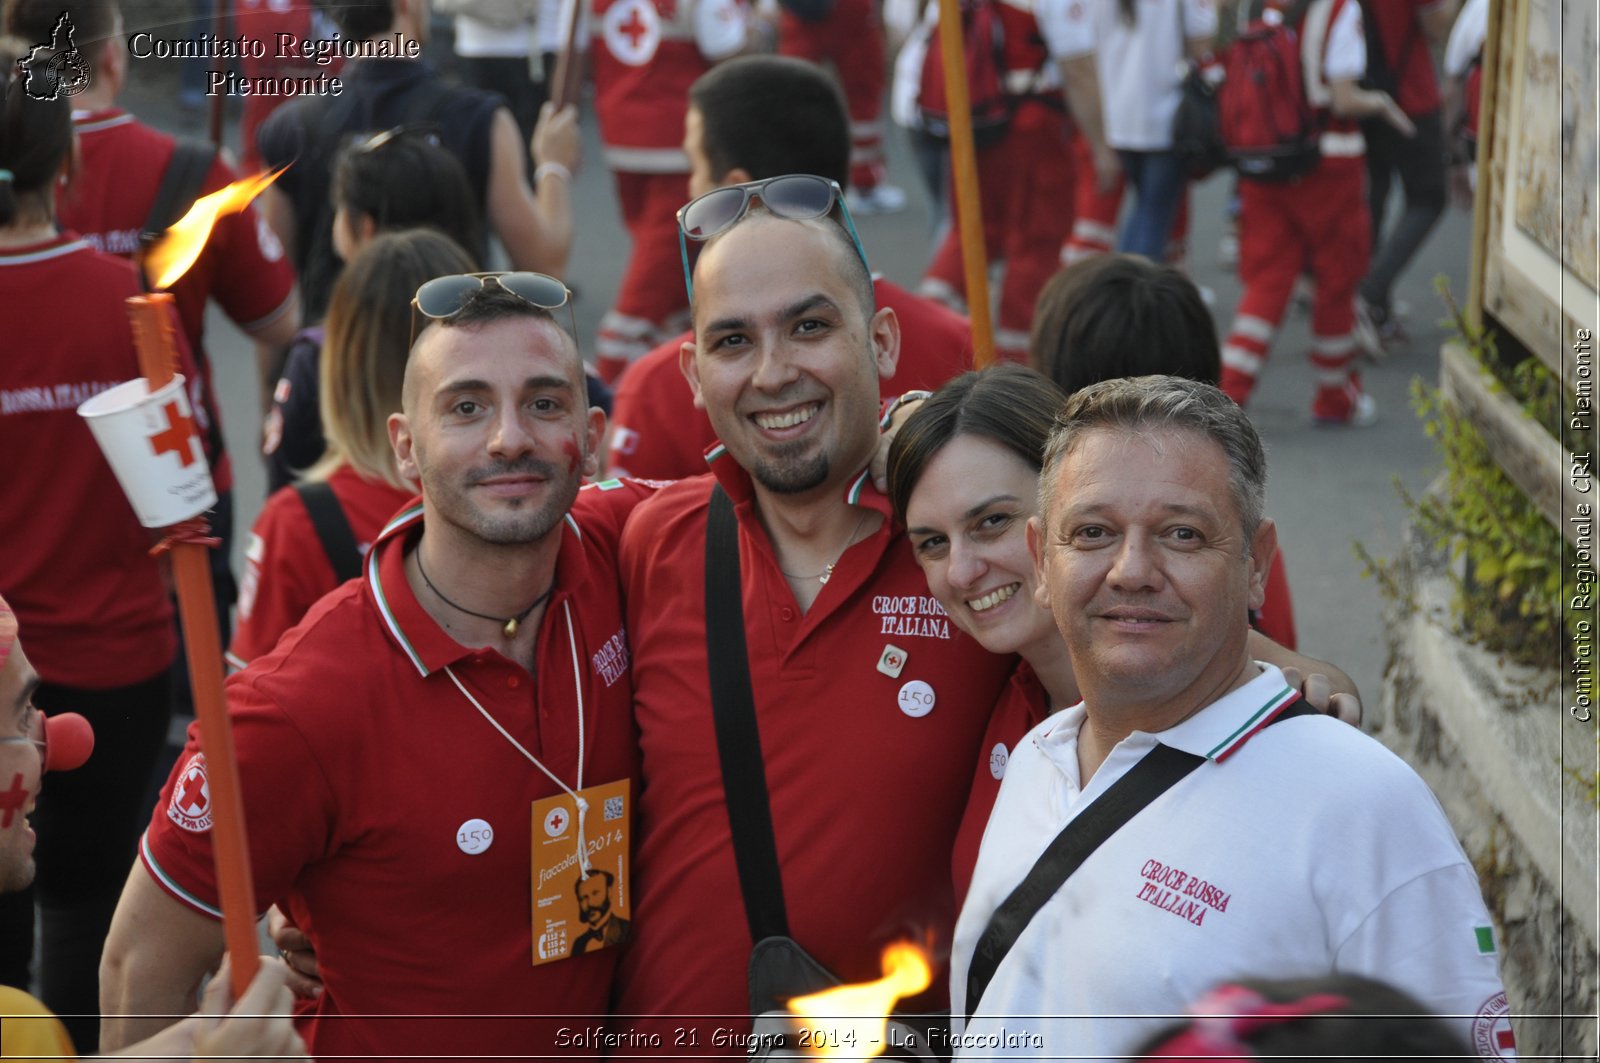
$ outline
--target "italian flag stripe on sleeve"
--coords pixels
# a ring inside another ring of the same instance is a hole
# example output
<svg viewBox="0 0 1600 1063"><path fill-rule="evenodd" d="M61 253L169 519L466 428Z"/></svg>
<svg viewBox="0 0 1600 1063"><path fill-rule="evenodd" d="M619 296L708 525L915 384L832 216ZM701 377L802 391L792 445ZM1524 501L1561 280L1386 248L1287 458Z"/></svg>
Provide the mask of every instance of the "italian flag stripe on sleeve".
<svg viewBox="0 0 1600 1063"><path fill-rule="evenodd" d="M1478 952L1482 954L1494 954L1496 950L1492 926L1480 926L1475 928L1475 933Z"/></svg>

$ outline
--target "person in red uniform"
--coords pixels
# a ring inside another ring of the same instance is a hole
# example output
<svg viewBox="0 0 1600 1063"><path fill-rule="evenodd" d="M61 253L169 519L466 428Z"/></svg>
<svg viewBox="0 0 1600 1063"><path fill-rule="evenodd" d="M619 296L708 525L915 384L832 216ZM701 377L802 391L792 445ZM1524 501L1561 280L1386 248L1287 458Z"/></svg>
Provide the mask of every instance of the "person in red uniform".
<svg viewBox="0 0 1600 1063"><path fill-rule="evenodd" d="M1409 136L1415 127L1387 93L1359 86L1367 61L1361 6L1352 0L1316 0L1305 8L1299 31L1307 100L1323 117L1319 161L1312 171L1293 181L1273 183L1240 179L1240 276L1243 292L1222 352L1222 390L1241 405L1247 404L1300 272L1308 270L1315 284L1310 357L1316 385L1311 412L1315 422L1337 425L1367 425L1376 418L1375 402L1362 388L1357 368L1354 295L1369 262L1370 241L1365 194L1364 140L1356 119L1371 117L1389 123L1399 136ZM1282 17L1274 8L1262 17Z"/></svg>
<svg viewBox="0 0 1600 1063"><path fill-rule="evenodd" d="M85 727L79 739L61 735L62 717L47 719L33 702L42 681L31 666L19 639L16 615L4 599L0 597L0 780L7 780L8 790L0 795L0 895L25 889L35 876L35 837L28 817L37 815L45 774L71 771L81 766L92 751L93 732ZM285 985L288 972L284 964L268 958L228 1016L232 996L227 960L208 988L201 1014L177 1023L150 1040L133 1047L132 1054L145 1057L202 1059L264 1056L292 1061L305 1060L304 1045L291 1024L292 995ZM64 1025L48 1008L21 989L0 985L0 1057L11 1059L46 1058L71 1063L76 1051ZM102 751L102 758L121 756L124 751L113 748ZM49 784L52 796L61 778L57 773Z"/></svg>
<svg viewBox="0 0 1600 1063"><path fill-rule="evenodd" d="M334 38L338 28L309 0L233 0L233 35L251 42L260 42L263 54L257 55L253 49L245 52L239 60L242 75L248 78L271 77L290 78L338 75L343 67L343 56L326 56L320 61L303 58L280 47L280 34L288 34L296 42L318 41ZM256 133L262 123L280 106L292 97L265 93L252 93L244 96L239 131L241 150L240 167L245 172L256 172L264 168L256 143Z"/></svg>
<svg viewBox="0 0 1600 1063"><path fill-rule="evenodd" d="M400 409L411 315L408 297L433 277L470 272L475 266L460 245L430 228L375 236L349 263L334 286L319 369L326 386L319 389L328 450L303 474L302 489L330 491L355 548L349 557L331 558L315 526L306 497L294 486L278 490L266 500L247 541L237 620L227 659L235 669L264 654L324 595L339 586L336 566L353 570L390 518L415 494L415 485L401 476L388 440L387 418Z"/></svg>
<svg viewBox="0 0 1600 1063"><path fill-rule="evenodd" d="M954 923L947 864L979 737L1011 662L987 654L956 629L930 596L884 496L871 484L866 467L878 443L879 378L894 371L901 340L894 310L874 307L869 271L841 223L829 216L796 222L757 206L705 246L694 272L695 345L683 349L684 367L722 442L708 454L712 474L669 485L637 508L624 533L621 570L628 607L643 778L633 937L620 969L611 1033L623 1038L660 1034L664 1053L718 1056L712 1035L750 1010L745 969L753 942L742 909L707 689L705 536L713 489L726 491L737 519L745 636L775 841L791 935L820 962L846 981L878 978L882 948L900 938L931 939L936 955ZM946 989L936 973L933 988L912 1006L937 1007ZM706 918L707 898L719 899L718 917ZM711 194L738 197L753 190L734 187Z"/></svg>
<svg viewBox="0 0 1600 1063"><path fill-rule="evenodd" d="M845 185L854 214L892 213L905 207L905 191L888 183L883 141L882 105L887 73L885 32L879 5L873 0L793 0L781 4L778 22L778 53L818 63L832 62L848 107L851 144L849 178Z"/></svg>
<svg viewBox="0 0 1600 1063"><path fill-rule="evenodd" d="M700 77L690 90L683 145L692 165L689 193L695 197L722 185L795 173L817 174L844 185L849 171L850 144L849 121L838 88L819 68L802 60L769 56L747 56L726 61ZM608 455L610 473L666 480L693 476L705 471L704 453L717 439L706 412L695 407L691 388L679 366L679 352L694 334L688 331L656 347L625 374L617 386ZM966 319L938 304L916 296L879 275L874 277L877 305L894 309L901 325L902 351L894 376L881 381L885 399L914 390L930 390L972 365L971 330ZM771 122L773 113L786 116L781 124Z"/></svg>
<svg viewBox="0 0 1600 1063"><path fill-rule="evenodd" d="M751 33L746 0L592 0L589 14L592 37L590 64L595 90L595 107L607 166L611 169L632 250L613 304L603 317L596 342L596 366L604 382L612 385L627 367L680 328L688 316L683 292L668 280L676 274L679 256L673 214L688 196L689 163L681 145L689 87L714 63L745 50Z"/></svg>
<svg viewBox="0 0 1600 1063"><path fill-rule="evenodd" d="M1082 180L1103 191L1117 180L1120 166L1104 138L1101 98L1095 63L1093 22L1085 0L1000 0L993 6L1003 41L1000 58L1003 87L1011 104L1011 118L1001 139L981 150L978 159L985 243L988 260L1005 262L995 343L998 356L1018 362L1026 359L1028 331L1039 290L1058 267L1061 249L1073 225L1076 183ZM956 306L965 306L965 283L959 226L952 226L935 252L919 292ZM1089 172L1078 172L1072 150L1073 139L1083 140L1090 162Z"/></svg>
<svg viewBox="0 0 1600 1063"><path fill-rule="evenodd" d="M257 899L283 904L315 944L326 988L302 1019L312 1054L375 1056L549 1055L564 1015L594 1015L606 1009L617 949L543 963L545 932L533 933L532 836L571 837L577 862L584 818L529 818L532 802L634 777L637 753L616 558L622 516L647 488L618 482L580 489L601 439L603 415L588 408L577 344L546 311L503 288L494 277L448 277L446 316L425 325L407 366L403 411L389 421L400 473L422 483L422 501L393 520L366 557L364 576L326 597L267 655L228 680ZM142 843L105 951L101 997L110 1048L143 1036L184 1006L221 949L204 762L192 733ZM631 802L625 798L601 820L599 800L586 816L591 841Z"/></svg>
<svg viewBox="0 0 1600 1063"><path fill-rule="evenodd" d="M56 183L70 173L73 134L68 100L41 101L28 97L22 76L0 64L0 454L4 454L6 517L0 521L0 584L29 635L31 658L43 682L35 700L45 711L80 711L119 756L98 758L61 781L36 820L39 874L34 890L0 900L0 972L10 984L28 986L37 899L41 942L39 978L45 1003L66 1018L74 1040L86 1052L97 1042L97 970L100 951L138 835L144 796L164 741L171 711L168 671L177 647L172 608L146 534L76 407L99 392L141 375L124 300L143 289L133 264L95 250L77 234L59 229L54 215ZM183 372L194 373L180 334Z"/></svg>

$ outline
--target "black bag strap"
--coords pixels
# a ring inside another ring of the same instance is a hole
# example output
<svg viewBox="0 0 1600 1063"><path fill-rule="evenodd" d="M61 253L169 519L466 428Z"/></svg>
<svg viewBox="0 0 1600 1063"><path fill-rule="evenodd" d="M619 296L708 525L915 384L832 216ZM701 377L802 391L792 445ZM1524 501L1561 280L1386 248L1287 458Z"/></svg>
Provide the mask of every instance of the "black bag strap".
<svg viewBox="0 0 1600 1063"><path fill-rule="evenodd" d="M1005 956L1033 918L1096 849L1161 794L1204 763L1205 758L1160 743L1061 830L1020 883L991 916L972 957L967 977L966 1014L969 1025L983 994ZM1300 699L1281 712L1270 724L1292 717L1317 713Z"/></svg>
<svg viewBox="0 0 1600 1063"><path fill-rule="evenodd" d="M788 936L788 925L749 670L742 605L738 529L731 500L720 485L713 485L707 521L705 596L709 684L725 796L738 874L752 940L756 943L775 936Z"/></svg>
<svg viewBox="0 0 1600 1063"><path fill-rule="evenodd" d="M185 214L199 196L205 178L218 151L214 144L189 138L179 138L143 225L140 237L142 243L149 243Z"/></svg>
<svg viewBox="0 0 1600 1063"><path fill-rule="evenodd" d="M327 482L300 482L293 486L307 510L320 543L334 571L336 580L341 584L360 574L361 554L348 520L331 487Z"/></svg>

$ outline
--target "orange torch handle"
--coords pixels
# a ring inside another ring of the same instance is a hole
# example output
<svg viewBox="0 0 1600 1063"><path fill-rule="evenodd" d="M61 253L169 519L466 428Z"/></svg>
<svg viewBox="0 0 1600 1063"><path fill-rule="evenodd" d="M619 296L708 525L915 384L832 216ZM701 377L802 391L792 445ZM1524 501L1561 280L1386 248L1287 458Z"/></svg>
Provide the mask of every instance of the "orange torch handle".
<svg viewBox="0 0 1600 1063"><path fill-rule="evenodd" d="M242 997L260 966L255 927L257 915L243 807L231 727L223 692L223 662L207 548L199 543L180 541L173 543L171 553L192 693L199 725L213 812L212 841L227 949L231 957L231 986L235 999ZM152 389L165 385L177 370L171 294L160 292L127 299L141 370Z"/></svg>
<svg viewBox="0 0 1600 1063"><path fill-rule="evenodd" d="M995 356L990 307L987 268L965 54L965 45L958 0L939 0L939 27L950 131L950 150L955 188L956 210L973 344L975 368L982 368L993 362Z"/></svg>

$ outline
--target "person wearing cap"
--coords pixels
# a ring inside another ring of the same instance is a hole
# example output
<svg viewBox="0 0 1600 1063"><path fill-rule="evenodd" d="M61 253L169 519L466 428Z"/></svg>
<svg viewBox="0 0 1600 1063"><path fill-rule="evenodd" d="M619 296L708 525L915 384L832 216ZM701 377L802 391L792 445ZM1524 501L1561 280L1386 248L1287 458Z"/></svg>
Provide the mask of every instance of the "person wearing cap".
<svg viewBox="0 0 1600 1063"><path fill-rule="evenodd" d="M417 334L389 431L400 475L421 483L421 501L396 515L367 554L363 574L322 599L273 649L227 681L257 900L284 908L313 941L325 987L302 1018L308 1043L317 1056L512 1056L548 1054L564 1017L605 1012L618 948L568 956L566 946L581 933L571 883L581 864L616 873L618 908L633 886L617 870L637 753L615 553L623 516L649 489L619 482L579 487L594 470L605 417L588 406L576 342L550 313L571 298L559 281L536 273L436 277L416 292ZM101 967L108 1043L123 1046L189 1006L196 984L222 950L204 761L191 734L148 828L113 924ZM575 913L561 926L535 901L542 881ZM533 834L550 839L565 866L533 870ZM587 793L588 813L538 805ZM624 787L614 800L595 795L611 783Z"/></svg>
<svg viewBox="0 0 1600 1063"><path fill-rule="evenodd" d="M867 468L878 444L879 384L896 369L902 341L896 312L876 305L869 270L835 183L816 176L792 175L714 190L680 212L684 232L706 242L692 277L695 342L681 345L681 368L721 440L707 455L712 474L672 484L638 506L624 534L621 571L627 600L643 775L632 940L622 961L612 1032L621 1037L661 1036L663 1053L709 1055L727 1017L750 1013L746 968L754 940L745 918L704 919L705 899L741 897L708 690L706 536L715 493L731 500L751 687L789 931L816 960L846 982L879 978L881 950L901 937L931 933L936 954L947 941L954 911L948 861L987 716L1011 666L950 626ZM944 996L937 987L909 1007L936 1010Z"/></svg>
<svg viewBox="0 0 1600 1063"><path fill-rule="evenodd" d="M70 771L82 765L92 752L93 733L83 717L72 712L47 718L32 702L41 680L28 661L18 637L18 619L4 599L0 598L0 787L0 888L0 894L23 890L33 881L35 836L28 819L40 797L43 776L49 771ZM201 1015L191 1016L151 1040L129 1047L129 1055L189 1058L260 1056L299 1058L305 1049L290 1020L292 997L285 985L287 970L280 962L268 960L225 1020L218 1017L229 1004L227 966L218 973L208 990ZM0 1057L72 1059L76 1052L66 1028L41 1002L19 989L0 985ZM118 755L111 748L100 755Z"/></svg>
<svg viewBox="0 0 1600 1063"><path fill-rule="evenodd" d="M1115 1059L1217 982L1246 973L1266 978L1349 973L1391 981L1467 1035L1505 1020L1506 1000L1478 877L1436 799L1408 764L1358 730L1306 708L1277 667L1250 658L1247 610L1259 606L1277 534L1265 508L1266 464L1259 437L1242 410L1213 385L1161 375L1095 383L1071 396L1057 417L1040 476L1039 512L1026 527L1037 576L1035 600L1050 609L1068 649L1081 701L1045 719L1011 753L957 926L951 960L952 1029L960 1056L991 1059L1000 1043L1013 1055ZM1478 1044L1489 1058L1513 1054L1510 1043Z"/></svg>

